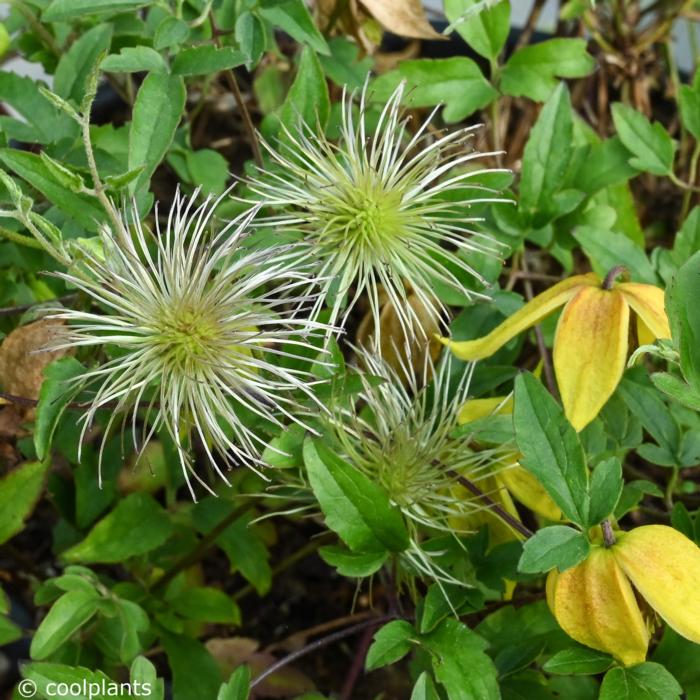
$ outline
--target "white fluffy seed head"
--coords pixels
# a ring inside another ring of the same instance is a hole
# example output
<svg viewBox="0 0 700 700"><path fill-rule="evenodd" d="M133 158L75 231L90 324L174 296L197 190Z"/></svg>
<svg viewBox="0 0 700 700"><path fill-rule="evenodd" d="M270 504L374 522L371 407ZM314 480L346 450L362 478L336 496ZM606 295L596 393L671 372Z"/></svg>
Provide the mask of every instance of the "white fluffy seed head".
<svg viewBox="0 0 700 700"><path fill-rule="evenodd" d="M501 249L494 239L473 229L478 219L468 217L470 204L505 201L473 179L495 169L454 170L493 153L479 154L469 146L474 128L462 129L435 137L428 127L436 111L411 135L407 135L408 118L400 107L405 88L403 83L391 95L381 113L374 135L369 136L366 117L367 85L359 95L359 116L354 93L343 95L341 136L337 145L328 141L320 129L316 132L303 124L290 132L283 124L285 136L276 148L263 143L275 166L270 172L261 171L247 183L259 202L270 206L277 212L258 220L258 225L280 227L301 232L320 277L327 278L315 308L317 313L325 303L331 305L331 324L340 321L341 326L361 295L366 293L375 322L374 345L379 346L380 287L395 307L407 342L423 329L407 299L407 289L413 289L428 310L446 320L448 313L434 291L434 279L467 295L460 277L469 276L484 281L467 259L473 251L498 255ZM456 191L463 199L457 203L449 200Z"/></svg>
<svg viewBox="0 0 700 700"><path fill-rule="evenodd" d="M267 441L248 425L243 414L281 426L285 419L300 422L300 396L322 407L313 394L314 376L286 366L285 358L304 348L313 349L312 334L327 335L330 327L304 317L303 308L316 302L308 266L298 266L299 251L296 247L256 249L245 242L256 209L252 209L214 231L215 212L223 196L196 204L197 192L189 199L177 193L162 232L156 215L156 234L146 229L133 208L124 214L119 231L104 228L101 232L102 251L84 250L72 271L57 275L86 294L93 306L89 310L59 309L52 316L68 322L55 347L105 347L112 358L88 370L76 380L95 392L83 417L83 437L101 408L111 411L102 446L114 421L121 415L124 423L130 417L137 447L137 418L142 417L141 448L163 427L175 442L190 493L195 497L191 476L211 493L211 487L197 474L187 445L189 435L196 434L215 471L225 480L224 470L241 463L256 470L264 465L259 457Z"/></svg>

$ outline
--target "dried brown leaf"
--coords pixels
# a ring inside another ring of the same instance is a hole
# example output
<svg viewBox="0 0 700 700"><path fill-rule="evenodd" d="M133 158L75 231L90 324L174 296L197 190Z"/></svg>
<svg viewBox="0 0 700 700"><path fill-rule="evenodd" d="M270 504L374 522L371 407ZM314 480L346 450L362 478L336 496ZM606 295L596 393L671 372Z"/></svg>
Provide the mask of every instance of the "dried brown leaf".
<svg viewBox="0 0 700 700"><path fill-rule="evenodd" d="M411 38L428 39L444 39L442 35L435 31L428 20L421 0L361 0L362 3L371 14L388 30L398 35Z"/></svg>
<svg viewBox="0 0 700 700"><path fill-rule="evenodd" d="M47 364L69 353L65 350L47 351L45 349L55 337L57 328L63 325L63 321L43 319L15 329L5 338L0 346L0 384L5 392L32 399L38 399L39 393L43 379L43 371Z"/></svg>

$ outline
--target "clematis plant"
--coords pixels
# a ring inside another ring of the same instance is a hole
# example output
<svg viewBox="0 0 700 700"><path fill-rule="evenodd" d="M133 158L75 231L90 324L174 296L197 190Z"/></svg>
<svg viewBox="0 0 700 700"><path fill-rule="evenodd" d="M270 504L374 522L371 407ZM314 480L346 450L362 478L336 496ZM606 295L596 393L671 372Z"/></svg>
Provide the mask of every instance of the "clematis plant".
<svg viewBox="0 0 700 700"><path fill-rule="evenodd" d="M664 291L653 285L616 280L627 272L621 266L612 268L603 281L594 273L573 276L560 282L534 298L484 337L467 341L453 341L447 338L440 339L461 360L476 360L488 357L521 332L535 325L559 308L563 307L554 339L553 360L556 377L566 416L578 432L595 418L617 387L627 363L631 320L634 316L638 344L644 345L657 339L670 338L670 329L664 306Z"/></svg>

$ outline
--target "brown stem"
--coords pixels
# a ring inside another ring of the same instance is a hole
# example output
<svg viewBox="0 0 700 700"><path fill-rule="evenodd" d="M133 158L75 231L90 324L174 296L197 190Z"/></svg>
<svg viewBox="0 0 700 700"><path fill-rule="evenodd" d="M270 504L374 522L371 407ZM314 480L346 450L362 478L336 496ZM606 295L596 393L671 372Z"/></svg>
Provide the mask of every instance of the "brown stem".
<svg viewBox="0 0 700 700"><path fill-rule="evenodd" d="M242 116L245 128L249 138L251 147L255 161L258 167L262 168L263 164L262 155L257 133L247 106L240 90L235 74L232 69L224 70L224 76L233 94L240 112ZM219 37L218 29L212 12L209 12L209 19L213 34L215 44L219 49L222 46Z"/></svg>
<svg viewBox="0 0 700 700"><path fill-rule="evenodd" d="M531 537L534 533L516 518L506 511L489 496L480 489L477 485L467 478L452 469L447 469L446 473L461 485L489 506L492 511L507 524L522 535L527 538Z"/></svg>
<svg viewBox="0 0 700 700"><path fill-rule="evenodd" d="M608 548L614 545L616 541L610 521L607 519L601 523L601 529L602 529L605 547Z"/></svg>
<svg viewBox="0 0 700 700"><path fill-rule="evenodd" d="M301 649L291 653L270 666L254 679L250 685L251 690L260 685L264 680L291 663L304 656L317 650L353 635L369 627L374 627L396 618L392 614L370 619L334 633L308 644Z"/></svg>
<svg viewBox="0 0 700 700"><path fill-rule="evenodd" d="M606 275L602 283L602 289L607 290L611 290L613 287L616 280L621 276L626 277L630 274L629 273L626 267L621 265L617 265L612 268Z"/></svg>
<svg viewBox="0 0 700 700"><path fill-rule="evenodd" d="M358 643L353 660L342 687L340 695L340 700L352 700L354 688L362 672L369 647L372 641L373 636L379 624L375 620L375 625L366 627Z"/></svg>
<svg viewBox="0 0 700 700"><path fill-rule="evenodd" d="M181 572L198 562L214 545L216 540L222 532L247 511L250 506L247 502L232 511L201 539L195 548L175 562L151 587L151 591L154 592L161 590Z"/></svg>
<svg viewBox="0 0 700 700"><path fill-rule="evenodd" d="M559 398L559 393L551 360L540 325L538 324L534 328L539 353L542 360L544 376L548 389L553 396ZM534 296L533 287L528 277L523 277L527 301L531 301ZM521 264L523 271L526 275L530 274L527 261L527 252L524 248L521 259Z"/></svg>

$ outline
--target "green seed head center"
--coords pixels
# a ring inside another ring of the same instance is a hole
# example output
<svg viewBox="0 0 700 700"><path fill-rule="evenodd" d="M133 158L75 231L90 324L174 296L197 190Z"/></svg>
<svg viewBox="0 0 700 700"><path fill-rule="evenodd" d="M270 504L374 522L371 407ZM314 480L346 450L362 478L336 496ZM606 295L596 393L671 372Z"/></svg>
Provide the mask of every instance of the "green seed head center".
<svg viewBox="0 0 700 700"><path fill-rule="evenodd" d="M174 362L190 362L204 359L210 356L221 337L221 330L216 318L212 313L189 306L185 306L176 310L163 319L159 326L158 343L161 347L164 354L170 356Z"/></svg>

